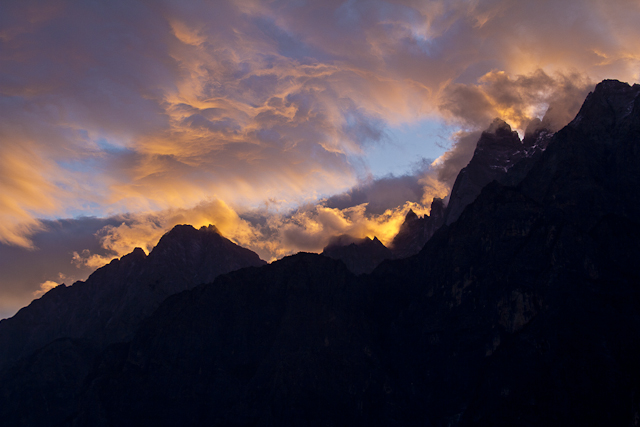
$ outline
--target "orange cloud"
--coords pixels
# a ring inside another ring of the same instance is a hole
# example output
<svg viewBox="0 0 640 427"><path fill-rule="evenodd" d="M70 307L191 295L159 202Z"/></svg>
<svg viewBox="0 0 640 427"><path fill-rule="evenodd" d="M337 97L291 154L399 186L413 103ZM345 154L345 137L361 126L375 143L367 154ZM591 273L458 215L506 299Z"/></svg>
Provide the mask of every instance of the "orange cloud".
<svg viewBox="0 0 640 427"><path fill-rule="evenodd" d="M441 157L432 186L441 194L470 156L468 139L499 115L521 131L532 118L544 115L549 105L557 106L548 117L557 128L567 122L591 84L605 77L631 81L639 79L640 4L631 0L548 1L435 1L346 2L329 1L298 7L288 3L247 1L185 6L180 3L148 5L134 1L103 6L58 1L50 13L39 13L24 3L0 4L0 13L8 23L0 32L3 48L3 76L0 81L0 128L2 164L0 191L0 242L28 247L41 217L130 214L143 218L158 212L186 211L212 200L224 200L230 209L242 213L258 207L270 199L280 200L287 209L321 204L321 200L351 188L370 172L365 158L371 145L384 143L386 128L427 118L447 120L460 128L449 152ZM310 236L315 223L334 229L352 229L357 213L340 213L346 223L322 221L332 215L316 210L309 214ZM138 241L134 231L122 229L122 248L116 242L117 232L105 244L118 254ZM151 242L158 232L141 226L140 241ZM173 222L167 218L163 230Z"/></svg>
<svg viewBox="0 0 640 427"><path fill-rule="evenodd" d="M47 171L48 165L42 161L36 153L32 152L23 146L17 145L7 140L0 148L0 242L32 248L32 243L26 236L42 228L35 215L57 211L56 196L61 191L47 178Z"/></svg>
<svg viewBox="0 0 640 427"><path fill-rule="evenodd" d="M37 298L47 293L50 290L60 285L59 284L59 283L52 281L46 281L41 284L39 289L35 292L32 294Z"/></svg>

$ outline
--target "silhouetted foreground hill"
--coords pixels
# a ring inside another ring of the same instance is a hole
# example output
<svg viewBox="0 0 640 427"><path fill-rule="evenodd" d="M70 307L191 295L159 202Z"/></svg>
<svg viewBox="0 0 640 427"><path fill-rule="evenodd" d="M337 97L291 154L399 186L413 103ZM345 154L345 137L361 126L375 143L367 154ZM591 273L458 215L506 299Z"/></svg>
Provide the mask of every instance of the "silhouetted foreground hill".
<svg viewBox="0 0 640 427"><path fill-rule="evenodd" d="M136 426L141 425L431 425L435 426L498 425L633 425L640 417L640 279L637 264L640 254L640 86L605 80L589 95L576 119L552 137L546 150L524 167L509 169L501 183L492 181L452 224L441 227L415 257L382 263L372 274L355 277L342 263L319 255L299 254L260 268L243 269L168 298L137 330L130 341L111 345L100 353L85 341L58 340L5 370L0 379L0 416L12 425ZM95 353L89 374L75 376Z"/></svg>

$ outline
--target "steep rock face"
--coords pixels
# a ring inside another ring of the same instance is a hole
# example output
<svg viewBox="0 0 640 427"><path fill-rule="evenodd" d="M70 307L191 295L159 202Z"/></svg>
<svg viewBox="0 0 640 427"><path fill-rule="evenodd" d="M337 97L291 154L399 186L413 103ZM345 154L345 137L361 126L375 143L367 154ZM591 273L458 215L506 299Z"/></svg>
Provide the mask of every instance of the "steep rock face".
<svg viewBox="0 0 640 427"><path fill-rule="evenodd" d="M516 186L524 179L531 169L540 158L554 134L545 127L545 121L533 120L525 132L525 136L522 142L524 153L524 157L520 158L517 162L508 168L508 173L504 174L498 174L494 179L504 185L511 186Z"/></svg>
<svg viewBox="0 0 640 427"><path fill-rule="evenodd" d="M515 164L526 156L525 148L516 132L511 130L510 126L500 119L496 119L487 131L483 132L478 142L472 158L468 165L460 171L452 189L446 211L446 225L456 221L466 206L475 200L482 188L490 182L503 176Z"/></svg>
<svg viewBox="0 0 640 427"><path fill-rule="evenodd" d="M394 258L405 258L418 253L427 241L444 222L445 209L442 199L434 198L431 205L430 215L418 217L411 209L407 214L403 223L400 228L398 233L393 240L391 246L393 252Z"/></svg>
<svg viewBox="0 0 640 427"><path fill-rule="evenodd" d="M322 255L335 259L343 261L349 270L357 275L372 272L383 260L392 258L392 252L387 248L375 237L371 240L368 236L362 239L355 239L345 235L336 237L323 251Z"/></svg>
<svg viewBox="0 0 640 427"><path fill-rule="evenodd" d="M238 246L221 236L215 227L211 226L197 230L190 226L177 226L164 236L148 257L141 248L97 270L84 282L78 282L69 287L59 286L21 310L13 317L0 322L0 369L56 339L65 337L87 339L100 348L109 343L129 339L142 320L152 313L167 296L213 280L218 275L247 266L257 266L266 264L254 252Z"/></svg>
<svg viewBox="0 0 640 427"><path fill-rule="evenodd" d="M512 132L508 124L497 118L490 127L484 132L479 140L473 157L468 166L462 169L455 182L446 209L441 199L435 197L432 203L430 215L419 219L413 212L409 213L391 245L395 258L405 258L419 252L425 244L444 223L450 224L456 220L462 212L480 193L482 188L492 181L495 180L505 185L514 186L520 183L540 157L553 134L545 126L545 121L536 120L531 123L522 142L516 132Z"/></svg>

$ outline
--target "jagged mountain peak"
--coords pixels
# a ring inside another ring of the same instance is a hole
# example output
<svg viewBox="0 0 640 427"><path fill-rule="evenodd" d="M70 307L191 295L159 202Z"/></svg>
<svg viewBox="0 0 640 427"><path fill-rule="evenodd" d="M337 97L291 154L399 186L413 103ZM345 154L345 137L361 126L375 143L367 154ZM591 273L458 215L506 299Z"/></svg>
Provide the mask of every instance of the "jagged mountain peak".
<svg viewBox="0 0 640 427"><path fill-rule="evenodd" d="M499 135L510 135L512 131L511 126L506 122L500 118L495 118L488 128L485 132L487 133Z"/></svg>
<svg viewBox="0 0 640 427"><path fill-rule="evenodd" d="M495 119L489 128L483 132L477 143L473 156L468 165L460 171L451 192L446 212L446 224L450 224L458 218L466 206L474 200L480 194L480 190L491 181L501 178L518 162L529 155L517 132L513 131L507 123L500 119Z"/></svg>
<svg viewBox="0 0 640 427"><path fill-rule="evenodd" d="M221 234L217 227L215 225L211 224L207 225L209 226L203 226L198 230L203 231L212 232L218 234L222 235Z"/></svg>
<svg viewBox="0 0 640 427"><path fill-rule="evenodd" d="M408 222L414 221L414 220L418 219L418 217L416 213L411 209L410 209L406 215L405 218L405 223Z"/></svg>
<svg viewBox="0 0 640 427"><path fill-rule="evenodd" d="M334 236L330 238L329 242L325 248L325 250L328 248L347 246L353 244L359 244L364 242L369 237L362 238L358 238L348 234L342 234L340 235Z"/></svg>
<svg viewBox="0 0 640 427"><path fill-rule="evenodd" d="M431 205L430 214L420 218L411 208L405 217L405 220L391 243L392 250L395 258L404 258L418 253L422 248L426 242L443 223L445 209L443 200L440 198L434 198Z"/></svg>
<svg viewBox="0 0 640 427"><path fill-rule="evenodd" d="M480 152L490 150L489 156L494 156L496 151L512 150L519 147L523 144L517 132L512 130L511 126L501 119L496 118L486 130L482 134L477 144L474 156Z"/></svg>
<svg viewBox="0 0 640 427"><path fill-rule="evenodd" d="M225 251L250 253L258 260L259 258L249 250L239 247L233 242L222 235L215 225L204 226L198 229L188 224L181 224L173 227L170 231L163 235L156 246L149 255L150 259L154 262L165 262L161 260L169 259L173 263L176 257L181 259L185 262L197 263L201 262L203 258L210 256L213 252Z"/></svg>
<svg viewBox="0 0 640 427"><path fill-rule="evenodd" d="M628 93L634 91L637 93L640 89L640 85L635 82L632 86L628 83L624 82L614 79L606 79L597 84L595 88L594 92L619 93ZM588 97L584 104L588 103L589 98Z"/></svg>
<svg viewBox="0 0 640 427"><path fill-rule="evenodd" d="M76 282L72 287L58 286L0 325L0 367L58 338L86 338L99 347L110 343L128 339L140 323L168 296L203 283L211 282L218 276L245 267L267 264L258 255L250 250L239 246L222 236L217 228L212 225L196 229L190 225L177 225L163 236L148 256L142 248L137 247L130 253L98 269L85 281ZM14 338L16 330L20 330L28 324L28 331L21 332L19 340Z"/></svg>
<svg viewBox="0 0 640 427"><path fill-rule="evenodd" d="M186 240L199 239L207 237L217 236L222 237L222 235L215 225L202 226L201 228L197 229L188 224L180 224L175 226L163 236L161 238L156 247L160 247L171 242L181 242Z"/></svg>
<svg viewBox="0 0 640 427"><path fill-rule="evenodd" d="M135 261L143 259L145 259L147 256L146 252L141 248L139 247L135 247L131 253L127 254L120 258L120 261L131 260L131 261Z"/></svg>
<svg viewBox="0 0 640 427"><path fill-rule="evenodd" d="M573 129L581 128L587 132L595 132L600 133L605 130L612 129L619 121L624 119L631 115L640 98L640 84L635 84L632 86L627 83L621 82L617 80L606 80L596 85L594 90L587 97L575 119L569 125Z"/></svg>
<svg viewBox="0 0 640 427"><path fill-rule="evenodd" d="M384 245L375 235L373 239L367 236L362 238L358 238L351 235L344 234L332 237L327 245L324 249L325 252L332 249L346 247L350 246L367 247L373 247L378 246L384 247Z"/></svg>

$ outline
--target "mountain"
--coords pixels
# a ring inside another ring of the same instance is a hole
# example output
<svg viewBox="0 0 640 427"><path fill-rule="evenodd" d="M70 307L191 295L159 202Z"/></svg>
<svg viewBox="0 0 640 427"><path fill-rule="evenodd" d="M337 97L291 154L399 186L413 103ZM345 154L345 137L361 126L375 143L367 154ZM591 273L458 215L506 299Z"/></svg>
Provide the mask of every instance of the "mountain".
<svg viewBox="0 0 640 427"><path fill-rule="evenodd" d="M548 120L534 120L529 126L521 142L517 133L512 131L509 125L500 119L496 119L487 130L483 132L478 142L472 158L467 166L463 168L457 177L450 195L446 209L442 199L433 198L430 215L419 218L412 210L408 213L397 235L390 244L395 258L404 258L418 253L424 245L444 223L450 224L456 220L465 207L475 200L483 187L495 180L506 185L515 186L523 179L544 151L553 133L548 130Z"/></svg>
<svg viewBox="0 0 640 427"><path fill-rule="evenodd" d="M372 239L368 237L357 239L347 235L342 235L334 238L331 241L323 250L322 255L334 259L343 261L349 270L355 274L371 273L383 260L392 258L392 252L387 248L375 237Z"/></svg>
<svg viewBox="0 0 640 427"><path fill-rule="evenodd" d="M113 425L133 425L144 420L159 425L275 425L279 424L424 425L629 425L640 415L640 315L640 277L634 265L640 254L640 87L603 81L587 99L576 120L551 138L548 147L517 186L507 186L495 181L488 185L451 226L442 226L415 257L382 263L371 275L352 277L340 263L309 254L300 254L259 269L239 271L168 299L138 332L131 343L110 353L84 386L75 425L89 425L101 421Z"/></svg>
<svg viewBox="0 0 640 427"><path fill-rule="evenodd" d="M473 202L480 193L481 189L494 180L501 181L510 169L522 161L545 149L548 140L544 137L550 133L544 129L536 129L530 137L521 141L519 136L506 122L496 118L489 128L483 132L478 142L472 158L467 166L461 170L454 183L449 199L445 215L445 224L450 224L456 221L466 206ZM526 170L517 175L523 179ZM509 178L514 179L514 173Z"/></svg>
<svg viewBox="0 0 640 427"><path fill-rule="evenodd" d="M103 347L107 344L130 339L142 320L149 316L167 296L213 280L219 275L248 266L260 266L266 263L250 250L238 246L222 236L214 226L202 227L199 231L188 225L178 225L160 239L157 245L148 256L139 248L97 270L84 282L77 282L69 287L61 285L53 289L18 312L14 317L0 321L0 368L30 353L59 338L72 338L88 340L98 347Z"/></svg>
<svg viewBox="0 0 640 427"><path fill-rule="evenodd" d="M355 276L339 261L319 255L301 253L261 267L241 269L167 298L127 341L115 343L98 352L83 340L57 340L4 371L0 383L0 419L14 425L132 426L137 425L369 425L496 426L634 425L640 415L640 277L636 265L640 255L640 86L606 80L596 86L573 121L548 139L546 149L531 157L523 168L509 167L501 182L493 179L461 213L456 221L439 228L419 253L408 258L384 261L370 274ZM87 359L83 355L97 354L88 375L79 375L70 363ZM50 408L61 401L62 409Z"/></svg>
<svg viewBox="0 0 640 427"><path fill-rule="evenodd" d="M385 263L375 272L379 275L376 284L388 294L401 283L413 289L409 304L391 325L387 337L392 370L399 372L401 388L408 390L409 412L436 425L632 425L639 415L640 367L640 276L635 265L640 253L640 85L631 86L615 81L604 81L588 97L575 120L551 138L548 147L518 186L512 187L493 182L462 213L458 221L438 231L417 257L407 260L401 269Z"/></svg>
<svg viewBox="0 0 640 427"><path fill-rule="evenodd" d="M394 238L391 244L392 251L395 258L404 258L418 253L427 241L444 222L444 218L445 210L443 200L439 198L434 198L431 205L430 215L419 217L410 209L407 214L403 223L400 228L398 233Z"/></svg>

